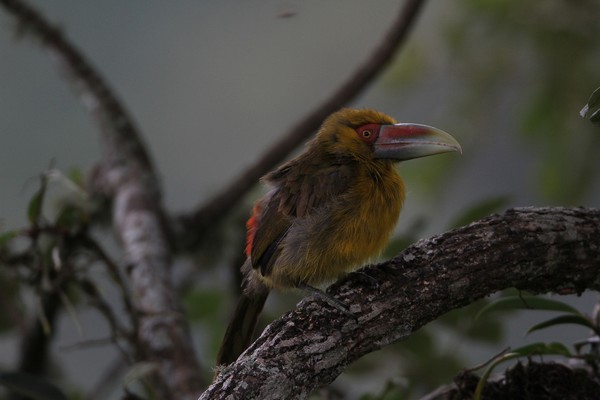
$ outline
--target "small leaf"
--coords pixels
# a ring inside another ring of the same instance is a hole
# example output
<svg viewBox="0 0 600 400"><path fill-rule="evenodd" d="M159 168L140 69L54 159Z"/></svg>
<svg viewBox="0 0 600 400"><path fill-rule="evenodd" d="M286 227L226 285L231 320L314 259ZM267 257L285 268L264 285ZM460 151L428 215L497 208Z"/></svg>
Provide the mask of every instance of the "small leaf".
<svg viewBox="0 0 600 400"><path fill-rule="evenodd" d="M537 324L531 327L526 333L527 334L549 327L554 326L566 324L574 324L583 326L595 331L597 331L597 327L595 327L591 321L586 317L582 315L562 315L543 322Z"/></svg>
<svg viewBox="0 0 600 400"><path fill-rule="evenodd" d="M592 123L599 124L600 122L600 88L597 88L592 94L589 99L587 104L584 106L580 112L581 117L585 118L589 118Z"/></svg>
<svg viewBox="0 0 600 400"><path fill-rule="evenodd" d="M486 313L497 311L528 310L541 310L567 312L576 315L582 315L577 309L563 302L547 298L532 296L512 296L510 297L504 297L490 303L481 309L475 317L476 320Z"/></svg>
<svg viewBox="0 0 600 400"><path fill-rule="evenodd" d="M0 235L0 249L6 245L10 240L18 236L20 232L14 231L8 231L1 234Z"/></svg>
<svg viewBox="0 0 600 400"><path fill-rule="evenodd" d="M46 172L45 175L48 180L60 182L64 187L78 194L83 198L87 198L87 194L83 186L69 176L67 176L60 171L55 169L53 169ZM79 179L76 176L75 179Z"/></svg>
<svg viewBox="0 0 600 400"><path fill-rule="evenodd" d="M513 350L500 356L486 368L477 385L473 396L473 400L481 400L481 398L485 384L489 378L494 368L503 362L522 357L537 355L559 355L568 357L572 356L567 347L560 343L555 342L551 343L547 343L537 342Z"/></svg>
<svg viewBox="0 0 600 400"><path fill-rule="evenodd" d="M72 167L67 172L66 177L75 184L81 188L85 188L85 178L86 178L85 174L82 170L78 168Z"/></svg>
<svg viewBox="0 0 600 400"><path fill-rule="evenodd" d="M561 355L567 357L572 356L570 351L564 344L557 342L546 343L540 342L529 344L515 349L510 352L513 353L518 354L518 356L523 357L537 355Z"/></svg>
<svg viewBox="0 0 600 400"><path fill-rule="evenodd" d="M593 113L589 118L591 122L598 125L599 123L600 125L600 109L599 109Z"/></svg>
<svg viewBox="0 0 600 400"><path fill-rule="evenodd" d="M547 346L545 352L539 352L535 354L550 355L561 355L567 357L571 357L573 356L568 348L563 344L559 342L554 342L547 344Z"/></svg>
<svg viewBox="0 0 600 400"><path fill-rule="evenodd" d="M521 356L518 353L510 352L501 356L495 361L488 366L480 378L473 395L473 400L480 400L486 383L494 368L501 363Z"/></svg>
<svg viewBox="0 0 600 400"><path fill-rule="evenodd" d="M0 384L12 391L19 394L35 400L66 400L67 398L63 392L54 385L43 379L29 374L18 372L13 372L11 373L0 373Z"/></svg>
<svg viewBox="0 0 600 400"><path fill-rule="evenodd" d="M58 227L67 228L73 228L82 226L89 222L89 215L81 208L76 205L72 204L65 204L60 210L57 214L55 221L55 225Z"/></svg>
<svg viewBox="0 0 600 400"><path fill-rule="evenodd" d="M600 107L600 87L599 87L592 93L587 103L580 112L581 117L586 117L586 116L590 109L594 109L598 107Z"/></svg>

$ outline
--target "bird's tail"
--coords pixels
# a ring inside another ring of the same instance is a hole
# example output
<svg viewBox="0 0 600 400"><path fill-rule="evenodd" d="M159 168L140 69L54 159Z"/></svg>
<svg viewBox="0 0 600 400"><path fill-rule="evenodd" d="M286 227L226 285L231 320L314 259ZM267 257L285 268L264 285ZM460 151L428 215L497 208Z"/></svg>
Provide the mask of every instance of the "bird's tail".
<svg viewBox="0 0 600 400"><path fill-rule="evenodd" d="M265 286L261 286L258 290L254 290L250 293L244 292L240 297L233 315L225 333L217 358L217 365L226 365L236 361L238 357L251 343L258 320L269 293L269 289Z"/></svg>

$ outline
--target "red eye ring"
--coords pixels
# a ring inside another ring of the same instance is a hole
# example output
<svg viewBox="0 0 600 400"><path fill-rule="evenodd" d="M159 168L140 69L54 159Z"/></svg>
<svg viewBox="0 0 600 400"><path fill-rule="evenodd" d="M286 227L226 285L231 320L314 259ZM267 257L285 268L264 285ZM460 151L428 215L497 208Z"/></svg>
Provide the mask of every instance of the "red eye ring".
<svg viewBox="0 0 600 400"><path fill-rule="evenodd" d="M379 132L380 126L379 124L369 123L371 124L366 124L355 128L355 131L360 140L370 145L376 140Z"/></svg>

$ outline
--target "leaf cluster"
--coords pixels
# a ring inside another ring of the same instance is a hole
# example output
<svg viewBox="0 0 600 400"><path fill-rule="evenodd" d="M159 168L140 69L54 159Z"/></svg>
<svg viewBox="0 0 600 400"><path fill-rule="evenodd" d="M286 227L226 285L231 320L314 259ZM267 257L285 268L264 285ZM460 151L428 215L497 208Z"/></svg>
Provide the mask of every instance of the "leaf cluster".
<svg viewBox="0 0 600 400"><path fill-rule="evenodd" d="M526 334L552 327L567 325L578 325L588 328L593 333L590 337L573 345L574 351L570 350L566 344L559 342L546 343L538 342L505 351L477 369L484 368L483 372L474 392L474 400L480 400L485 386L493 370L500 364L512 360L522 358L530 358L534 356L558 356L567 360L579 360L588 364L591 369L597 373L600 369L600 327L598 320L585 315L567 303L548 298L531 296L509 296L490 303L477 314L478 318L488 313L497 311L536 310L554 311L562 314L531 326L527 331Z"/></svg>
<svg viewBox="0 0 600 400"><path fill-rule="evenodd" d="M104 295L104 290L92 279L91 269L100 264L104 265L110 276L110 281L120 290L125 308L132 310L126 285L119 268L93 232L92 226L98 226L102 217L101 206L87 194L81 174L75 171L67 175L52 168L39 177L39 185L28 202L27 213L28 226L3 232L0 236L0 306L4 310L0 315L0 331L18 330L26 343L38 341L43 348L52 339L59 309L67 312L76 328L81 334L82 328L77 315L77 306L84 301L100 312L110 327L110 337L98 340L114 344L123 351L124 356L134 358L134 345L126 351L127 344L133 344L136 326L134 319L124 323L114 313ZM0 373L0 385L29 398L54 400L66 398L64 393L46 379L36 376L49 362L46 353L32 354L24 352L20 361L21 368L17 371ZM51 194L56 185L66 193L56 198ZM25 305L32 293L35 301L32 306ZM52 213L48 204L51 200L56 205Z"/></svg>

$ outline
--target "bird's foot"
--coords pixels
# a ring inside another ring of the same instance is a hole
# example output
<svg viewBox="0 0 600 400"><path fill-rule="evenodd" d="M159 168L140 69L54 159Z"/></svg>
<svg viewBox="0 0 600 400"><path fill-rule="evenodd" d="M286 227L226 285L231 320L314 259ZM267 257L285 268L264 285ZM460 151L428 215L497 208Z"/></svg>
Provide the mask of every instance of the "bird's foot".
<svg viewBox="0 0 600 400"><path fill-rule="evenodd" d="M304 283L297 284L297 288L302 290L319 298L335 308L341 312L348 315L352 315L352 314L347 306L339 300L333 297L322 290Z"/></svg>
<svg viewBox="0 0 600 400"><path fill-rule="evenodd" d="M373 288L380 292L381 285L379 280L363 271L359 270L354 272L360 279L363 283L364 282Z"/></svg>

